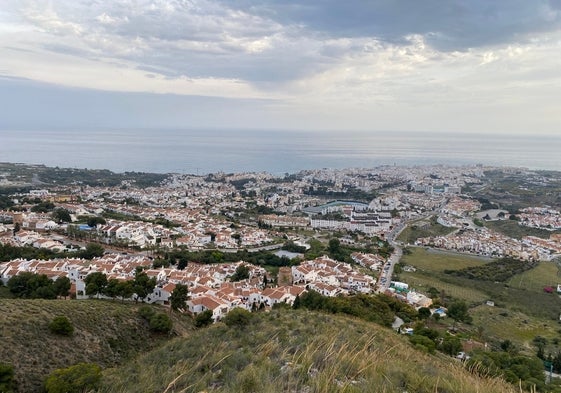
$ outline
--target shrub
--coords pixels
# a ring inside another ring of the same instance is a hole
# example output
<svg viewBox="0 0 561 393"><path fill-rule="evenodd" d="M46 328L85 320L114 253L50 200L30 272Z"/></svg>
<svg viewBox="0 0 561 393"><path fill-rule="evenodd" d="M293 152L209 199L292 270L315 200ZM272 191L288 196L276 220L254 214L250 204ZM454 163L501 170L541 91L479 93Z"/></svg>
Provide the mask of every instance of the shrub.
<svg viewBox="0 0 561 393"><path fill-rule="evenodd" d="M243 327L247 325L252 321L253 315L248 311L244 309L240 308L234 308L224 317L223 321L227 326L232 327Z"/></svg>
<svg viewBox="0 0 561 393"><path fill-rule="evenodd" d="M49 324L49 329L52 333L65 336L71 336L74 330L74 327L71 322L67 317L63 316L56 316Z"/></svg>
<svg viewBox="0 0 561 393"><path fill-rule="evenodd" d="M194 320L195 327L200 328L210 325L213 321L213 314L211 310L206 310L196 315L196 316Z"/></svg>
<svg viewBox="0 0 561 393"><path fill-rule="evenodd" d="M146 305L139 307L138 313L141 317L147 321L151 321L150 320L155 314L155 310L150 306Z"/></svg>
<svg viewBox="0 0 561 393"><path fill-rule="evenodd" d="M81 363L70 367L56 370L50 374L45 383L45 391L48 393L79 393L94 390L101 380L101 369L97 364Z"/></svg>
<svg viewBox="0 0 561 393"><path fill-rule="evenodd" d="M172 330L173 323L167 314L163 313L159 313L152 316L149 321L150 330L157 333L168 333Z"/></svg>
<svg viewBox="0 0 561 393"><path fill-rule="evenodd" d="M409 337L410 341L416 348L423 349L430 353L434 353L435 351L436 345L434 341L427 337L422 335L417 335L415 334Z"/></svg>
<svg viewBox="0 0 561 393"><path fill-rule="evenodd" d="M0 363L0 392L7 393L14 392L15 385L14 378L14 370L12 365L4 363Z"/></svg>

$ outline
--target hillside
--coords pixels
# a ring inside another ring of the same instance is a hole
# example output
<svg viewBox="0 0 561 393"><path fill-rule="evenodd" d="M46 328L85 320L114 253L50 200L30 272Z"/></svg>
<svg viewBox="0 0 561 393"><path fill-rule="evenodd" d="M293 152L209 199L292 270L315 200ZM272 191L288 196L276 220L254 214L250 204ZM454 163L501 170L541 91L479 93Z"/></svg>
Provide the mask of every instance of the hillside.
<svg viewBox="0 0 561 393"><path fill-rule="evenodd" d="M106 370L103 377L101 392L228 392L406 392L514 392L513 387L499 380L478 377L466 371L460 363L442 355L429 355L413 348L406 338L377 325L344 317L305 311L273 310L272 312L255 315L247 325L229 327L222 323L197 331L188 337L176 339L117 368Z"/></svg>
<svg viewBox="0 0 561 393"><path fill-rule="evenodd" d="M139 306L135 304L92 300L83 301L69 300L28 300L0 299L0 335L2 342L0 349L0 358L2 362L12 364L15 370L18 391L25 392L39 391L46 376L55 369L66 367L81 362L94 362L103 367L113 366L140 353L152 349L168 340L169 336L163 336L150 333L148 325L138 314L137 310ZM48 325L54 316L64 315L73 323L75 330L71 337L58 336L49 332ZM179 318L174 315L174 328L177 334L185 334L190 330L191 322L187 317Z"/></svg>

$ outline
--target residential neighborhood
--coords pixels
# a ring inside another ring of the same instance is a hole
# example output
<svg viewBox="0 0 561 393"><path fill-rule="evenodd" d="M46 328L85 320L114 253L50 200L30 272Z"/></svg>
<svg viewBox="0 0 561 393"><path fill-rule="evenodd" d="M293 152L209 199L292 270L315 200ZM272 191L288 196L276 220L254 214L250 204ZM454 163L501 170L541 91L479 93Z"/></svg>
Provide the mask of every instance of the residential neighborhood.
<svg viewBox="0 0 561 393"><path fill-rule="evenodd" d="M102 273L108 278L122 281L133 280L139 268L157 283L152 292L141 301L169 305L169 298L177 284L187 285L189 292L189 300L184 311L194 314L210 309L216 321L236 306L250 310L271 307L280 303L292 304L300 293L312 290L329 297L382 292L419 307L426 307L431 300L424 294L396 287L392 279L394 266L400 262L402 244L395 242L395 237L409 225L425 229L431 225L430 216L441 226L453 229L447 235L420 237L411 245L449 250L489 257L510 257L526 261L550 260L561 252L561 236L552 232L549 239L533 236L514 238L482 226L474 214L482 209L482 203L461 191L467 188L481 186L487 167L474 165L457 167L438 166L418 167L383 166L374 169L306 170L294 175L277 176L265 173L211 174L204 176L173 174L158 186L138 188L128 180L117 187L96 187L80 184L30 190L13 198L13 204L20 208L0 211L0 243L17 247L31 247L57 254L55 259L10 260L0 264L0 277L4 283L21 272L44 274L50 278L67 277L71 280L73 297L87 299L84 280L90 273ZM155 267L153 263L174 250L194 252L277 252L284 257L280 270L269 271L264 267L239 260L231 263L201 263L192 259L179 268L173 264ZM559 211L549 207L527 207L516 215L518 225L552 230L558 228ZM323 254L307 259L303 257L317 238L328 240L335 234L338 243L353 248L344 261ZM90 242L105 248L105 255L87 260L79 257L79 252ZM387 237L394 252L386 255L371 250L371 244L381 245ZM241 265L248 267L249 276L242 280L230 281L236 270ZM297 252L281 251L288 241ZM509 219L502 213L497 219Z"/></svg>

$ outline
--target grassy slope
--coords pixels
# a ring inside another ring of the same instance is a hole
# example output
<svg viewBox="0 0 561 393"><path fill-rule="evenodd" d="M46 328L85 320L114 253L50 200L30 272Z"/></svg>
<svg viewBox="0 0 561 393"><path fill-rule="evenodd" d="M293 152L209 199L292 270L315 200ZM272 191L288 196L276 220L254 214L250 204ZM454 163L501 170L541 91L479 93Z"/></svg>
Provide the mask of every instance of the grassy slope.
<svg viewBox="0 0 561 393"><path fill-rule="evenodd" d="M420 238L429 237L444 236L454 231L457 228L446 227L436 222L436 217L432 216L430 220L431 225L425 228L418 227L428 220L422 220L418 222L415 222L407 226L400 234L397 239L407 244L414 244L415 241Z"/></svg>
<svg viewBox="0 0 561 393"><path fill-rule="evenodd" d="M511 287L518 288L523 288L537 292L542 292L544 287L551 286L556 289L557 284L561 283L561 280L559 268L555 262L543 261L534 268L520 274L514 276L507 282Z"/></svg>
<svg viewBox="0 0 561 393"><path fill-rule="evenodd" d="M404 337L374 324L338 316L302 311L274 310L270 313L258 314L250 325L242 328L230 328L221 323L196 332L188 338L179 338L118 368L104 371L102 392L228 392L418 392L513 392L512 387L499 381L477 377L463 369L460 363L442 355L430 356L414 349Z"/></svg>
<svg viewBox="0 0 561 393"><path fill-rule="evenodd" d="M554 262L540 262L537 267L512 277L506 284L480 281L448 276L442 272L446 269L459 269L484 263L484 260L456 254L448 254L437 251L413 248L411 255L404 255L403 261L418 268L414 273L401 273L401 278L419 290L426 290L432 286L445 291L446 295L465 300L472 304L481 304L471 309L470 313L473 317L473 331L482 326L484 339L498 342L509 339L528 354L536 352L531 343L532 339L539 335L548 339L550 344L545 352L557 353L561 348L551 343L555 338L561 342L561 331L557 319L561 304L561 299L555 294L544 293L543 286L555 286L558 282L558 268ZM495 301L496 307L481 305L487 299Z"/></svg>
<svg viewBox="0 0 561 393"><path fill-rule="evenodd" d="M39 390L45 376L55 369L69 366L79 362L95 362L104 367L115 365L139 353L151 349L165 341L169 337L155 336L149 332L147 324L137 314L137 304L90 300L85 301L0 299L0 335L2 342L0 349L0 359L14 366L20 391L30 392ZM48 323L57 315L63 315L69 318L75 327L73 337L62 337L49 333ZM174 326L180 334L186 333L190 326L190 320L175 318Z"/></svg>
<svg viewBox="0 0 561 393"><path fill-rule="evenodd" d="M487 259L480 258L467 255L436 250L428 250L418 247L410 247L411 254L404 254L401 260L405 264L413 266L417 268L417 272L404 272L400 274L400 279L408 283L414 288L422 292L426 292L429 288L433 287L445 292L447 296L451 296L455 298L463 299L471 303L476 303L485 301L489 296L483 292L471 286L465 286L457 283L443 280L443 271L449 269L462 269L467 267L478 266L488 261Z"/></svg>

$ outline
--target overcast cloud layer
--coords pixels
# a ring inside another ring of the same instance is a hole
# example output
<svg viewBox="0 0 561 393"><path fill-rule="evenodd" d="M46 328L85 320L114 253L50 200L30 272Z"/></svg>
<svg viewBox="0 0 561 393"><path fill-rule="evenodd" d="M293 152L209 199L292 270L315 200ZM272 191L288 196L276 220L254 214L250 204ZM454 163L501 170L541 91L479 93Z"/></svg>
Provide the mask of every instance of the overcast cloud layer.
<svg viewBox="0 0 561 393"><path fill-rule="evenodd" d="M0 15L0 128L53 127L187 127L391 130L558 133L561 115L561 0L424 0L326 1L188 0L55 1L3 0Z"/></svg>

